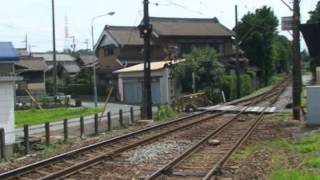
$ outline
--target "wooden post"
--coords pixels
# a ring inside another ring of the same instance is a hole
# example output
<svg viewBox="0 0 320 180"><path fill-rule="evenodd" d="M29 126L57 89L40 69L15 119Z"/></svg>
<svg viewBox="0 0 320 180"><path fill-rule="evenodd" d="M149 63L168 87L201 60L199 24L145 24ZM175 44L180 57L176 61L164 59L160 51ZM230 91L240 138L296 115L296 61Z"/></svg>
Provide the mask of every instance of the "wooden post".
<svg viewBox="0 0 320 180"><path fill-rule="evenodd" d="M64 119L63 126L64 124L64 142L67 142L68 140L68 119Z"/></svg>
<svg viewBox="0 0 320 180"><path fill-rule="evenodd" d="M50 144L50 124L51 123L47 122L45 124L45 131L46 145L49 146Z"/></svg>
<svg viewBox="0 0 320 180"><path fill-rule="evenodd" d="M83 138L84 134L84 119L82 115L80 118L80 137Z"/></svg>
<svg viewBox="0 0 320 180"><path fill-rule="evenodd" d="M4 159L5 157L5 132L3 128L0 128L0 135L1 145L0 143L1 158Z"/></svg>
<svg viewBox="0 0 320 180"><path fill-rule="evenodd" d="M98 135L98 130L99 132L98 125L98 115L99 114L95 113L94 118L94 134L97 135Z"/></svg>
<svg viewBox="0 0 320 180"><path fill-rule="evenodd" d="M30 153L30 149L29 136L29 126L28 125L24 125L24 140L25 150L25 154L29 154Z"/></svg>
<svg viewBox="0 0 320 180"><path fill-rule="evenodd" d="M123 112L121 108L119 111L119 118L120 126L123 127L124 126L123 121Z"/></svg>
<svg viewBox="0 0 320 180"><path fill-rule="evenodd" d="M107 119L108 123L107 121L108 127L108 131L111 131L111 112L108 112L107 115L108 121Z"/></svg>
<svg viewBox="0 0 320 180"><path fill-rule="evenodd" d="M132 106L130 109L130 118L131 124L134 123L134 111Z"/></svg>

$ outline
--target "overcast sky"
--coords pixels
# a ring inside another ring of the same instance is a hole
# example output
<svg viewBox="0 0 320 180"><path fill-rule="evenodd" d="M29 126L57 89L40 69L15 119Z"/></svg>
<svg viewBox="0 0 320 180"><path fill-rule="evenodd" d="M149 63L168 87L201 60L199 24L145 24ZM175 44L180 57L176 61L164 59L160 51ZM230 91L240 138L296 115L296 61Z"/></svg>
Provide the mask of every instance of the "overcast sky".
<svg viewBox="0 0 320 180"><path fill-rule="evenodd" d="M98 38L105 24L114 25L137 25L140 21L143 15L142 6L142 0L55 0L56 16L56 31L57 49L62 50L65 46L69 46L71 42L65 43L65 18L67 15L69 34L71 36L75 36L77 48L86 48L85 40L89 40L89 49L91 46L91 19L95 16L103 14L112 11L117 13L113 16L106 16L95 20L94 23L96 40ZM33 52L52 50L52 32L51 9L51 0L2 0L0 8L0 41L12 41L16 47L25 47L24 40L27 33L28 39ZM216 16L221 23L230 28L234 28L234 7L236 3L239 8L239 16L240 18L249 11L252 11L265 5L272 7L275 13L279 18L283 16L289 16L293 13L279 0L150 0L150 16L169 17L211 18ZM317 0L301 0L301 8L302 22L305 22L309 16L308 12L316 7ZM290 37L286 31L280 33ZM284 0L292 5L289 0ZM154 3L159 3L158 7Z"/></svg>

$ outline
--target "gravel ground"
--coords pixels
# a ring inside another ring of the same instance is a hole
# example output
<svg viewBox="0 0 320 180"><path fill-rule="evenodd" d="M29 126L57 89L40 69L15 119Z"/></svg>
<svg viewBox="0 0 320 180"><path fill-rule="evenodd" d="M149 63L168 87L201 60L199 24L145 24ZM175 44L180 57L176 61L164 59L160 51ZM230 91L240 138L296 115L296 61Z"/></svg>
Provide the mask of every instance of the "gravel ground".
<svg viewBox="0 0 320 180"><path fill-rule="evenodd" d="M200 125L200 126L189 128L173 133L161 138L154 142L149 144L143 145L121 154L109 161L106 161L98 167L86 170L79 175L73 176L69 178L76 179L82 178L85 179L104 179L102 178L111 179L143 179L150 174L154 172L161 167L171 161L180 154L204 137L214 129L220 125L225 121L228 116L228 119L232 116L230 115L224 117L215 119L214 121L209 121ZM106 175L105 172L109 172ZM118 171L121 170L121 173Z"/></svg>
<svg viewBox="0 0 320 180"><path fill-rule="evenodd" d="M288 86L284 92L282 93L278 99L278 100L273 106L277 108L277 112L291 112L291 109L290 108L286 108L286 107L288 104L292 104L292 86L290 86L292 85Z"/></svg>
<svg viewBox="0 0 320 180"><path fill-rule="evenodd" d="M36 151L32 154L20 157L19 155L14 155L16 156L11 157L6 161L4 161L0 162L0 173L3 172L20 167L39 161L57 155L76 149L92 144L116 137L125 134L139 130L145 128L158 124L163 123L163 121L155 121L154 123L146 124L137 124L134 126L129 126L129 127L125 129L113 130L110 132L108 132L100 134L100 136L96 137L91 137L89 136L85 139L74 138L72 139L70 138L68 143L64 143L56 144L53 145L49 148L43 151ZM186 116L184 115L186 114L182 115L180 116Z"/></svg>
<svg viewBox="0 0 320 180"><path fill-rule="evenodd" d="M161 161L161 157L166 156L170 156L172 157L171 153L181 153L188 147L192 144L192 141L188 140L178 140L171 138L165 140L144 146L143 147L123 154L123 156L127 157L126 161L132 164L136 164L145 163L149 161Z"/></svg>

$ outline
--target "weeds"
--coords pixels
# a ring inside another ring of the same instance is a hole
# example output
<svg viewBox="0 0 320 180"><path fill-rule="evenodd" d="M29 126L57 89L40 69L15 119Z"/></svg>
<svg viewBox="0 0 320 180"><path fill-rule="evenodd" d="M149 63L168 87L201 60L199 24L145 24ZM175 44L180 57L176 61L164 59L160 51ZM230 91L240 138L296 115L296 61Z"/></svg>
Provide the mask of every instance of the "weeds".
<svg viewBox="0 0 320 180"><path fill-rule="evenodd" d="M294 143L290 143L286 140L280 139L275 140L270 143L269 147L272 153L272 163L271 161L272 170L271 179L274 180L320 180L320 176L318 172L320 171L320 160L319 156L320 148L320 132L315 132L304 135L301 139ZM298 156L299 159L302 163L298 166L292 165L290 159L290 154L294 154Z"/></svg>
<svg viewBox="0 0 320 180"><path fill-rule="evenodd" d="M256 145L248 145L250 146L246 146L245 149L241 150L240 152L233 155L232 158L234 160L240 160L240 161L245 159L249 157L257 150L258 146Z"/></svg>
<svg viewBox="0 0 320 180"><path fill-rule="evenodd" d="M163 120L169 118L175 117L177 116L177 112L170 106L166 105L167 106L160 106L158 111L156 115L156 120Z"/></svg>

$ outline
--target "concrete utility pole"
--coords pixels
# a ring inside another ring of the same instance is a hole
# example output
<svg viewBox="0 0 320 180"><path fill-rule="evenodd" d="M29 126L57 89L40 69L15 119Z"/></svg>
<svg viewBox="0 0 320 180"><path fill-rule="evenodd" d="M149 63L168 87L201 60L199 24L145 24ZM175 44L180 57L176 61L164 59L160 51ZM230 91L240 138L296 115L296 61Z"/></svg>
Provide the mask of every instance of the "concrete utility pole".
<svg viewBox="0 0 320 180"><path fill-rule="evenodd" d="M301 99L301 85L302 87L301 78L301 68L300 47L300 34L299 30L300 20L300 0L294 0L293 9L293 60L293 89L292 93L293 101L293 119L296 120L300 120Z"/></svg>
<svg viewBox="0 0 320 180"><path fill-rule="evenodd" d="M144 79L143 100L143 113L142 117L148 119L152 119L152 105L151 84L151 70L150 64L151 66L150 59L150 38L152 30L152 25L150 24L149 11L149 2L148 0L144 0L143 2L144 6L144 15L143 22L144 23L139 26L140 31L140 35L144 38Z"/></svg>
<svg viewBox="0 0 320 180"><path fill-rule="evenodd" d="M239 58L239 35L236 29L235 31L236 35L235 33L236 49L236 77L237 93L237 98L240 98L241 94L240 93L240 85L241 87L240 80L240 75ZM238 8L236 4L235 9L235 24L237 28L238 25Z"/></svg>
<svg viewBox="0 0 320 180"><path fill-rule="evenodd" d="M56 50L55 33L55 13L54 4L54 0L52 0L52 27L53 43L53 83L54 85L53 94L56 100L57 92L57 71L56 54Z"/></svg>

